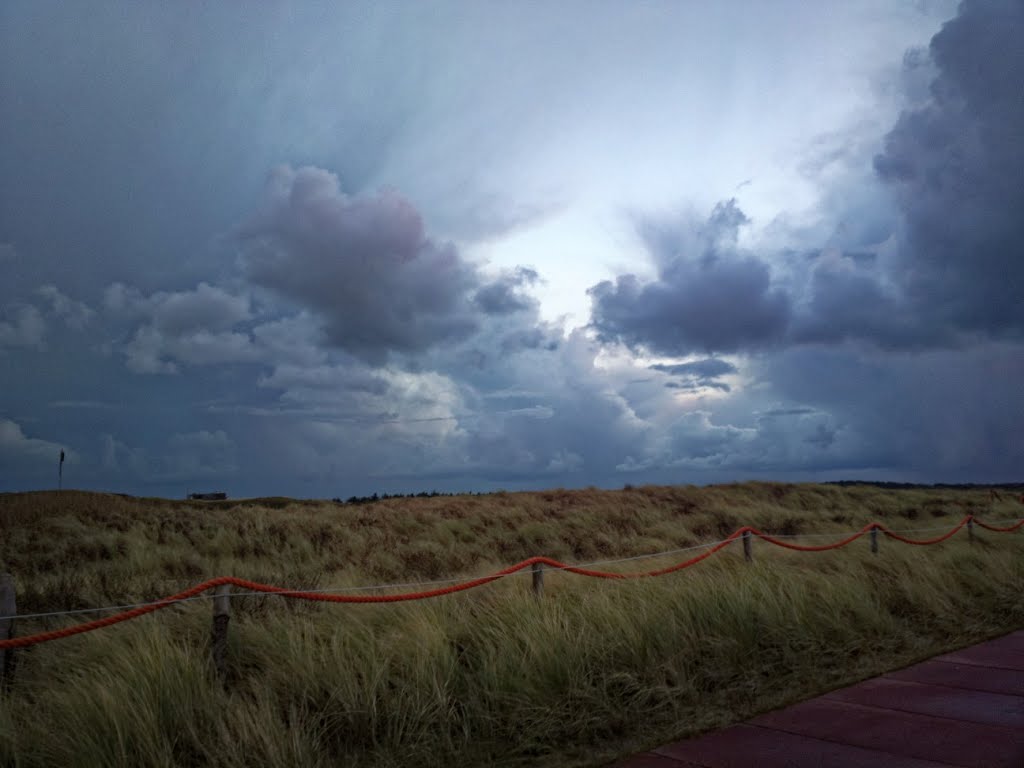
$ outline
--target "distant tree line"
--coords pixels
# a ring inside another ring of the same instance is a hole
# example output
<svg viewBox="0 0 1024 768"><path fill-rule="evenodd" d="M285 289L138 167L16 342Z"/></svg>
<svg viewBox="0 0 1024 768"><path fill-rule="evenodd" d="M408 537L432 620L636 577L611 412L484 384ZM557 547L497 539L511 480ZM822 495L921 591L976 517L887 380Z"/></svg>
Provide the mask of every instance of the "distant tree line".
<svg viewBox="0 0 1024 768"><path fill-rule="evenodd" d="M864 485L886 489L901 490L924 489L979 490L987 489L1017 491L1024 490L1024 483L1005 483L991 484L961 483L957 484L947 483L926 484L863 480L842 480L838 481L827 481L825 485L848 486Z"/></svg>
<svg viewBox="0 0 1024 768"><path fill-rule="evenodd" d="M375 493L370 496L352 496L345 500L338 497L332 499L333 503L346 504L352 504L356 505L373 503L390 499L419 498L451 497L458 496L476 496L489 495L488 493L480 492L439 492L435 490L430 492L422 491L417 493L401 494L380 494Z"/></svg>
<svg viewBox="0 0 1024 768"><path fill-rule="evenodd" d="M862 480L825 481L823 484L845 487L861 485L894 490L927 489L968 490L1002 490L1016 493L1024 491L1024 483L979 484L975 483L962 483L958 484L946 483L929 484ZM423 491L417 493L401 494L375 493L369 496L352 496L344 500L339 497L332 498L333 503L358 505L369 504L390 499L425 498L464 496L483 496L495 493L503 493L503 491L483 492L439 492L435 490L429 492ZM623 486L624 491L634 490L634 486L628 483Z"/></svg>

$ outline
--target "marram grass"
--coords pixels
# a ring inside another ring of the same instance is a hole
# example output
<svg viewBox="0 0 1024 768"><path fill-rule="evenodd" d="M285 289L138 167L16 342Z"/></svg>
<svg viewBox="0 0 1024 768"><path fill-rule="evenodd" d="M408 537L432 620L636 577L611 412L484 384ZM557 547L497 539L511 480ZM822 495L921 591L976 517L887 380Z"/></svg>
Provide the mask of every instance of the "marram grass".
<svg viewBox="0 0 1024 768"><path fill-rule="evenodd" d="M697 733L909 663L1024 626L1024 535L981 532L972 547L964 531L943 545L914 547L883 539L879 556L871 556L866 537L839 551L795 554L755 541L753 564L744 563L739 543L682 573L648 580L606 581L548 572L544 599L533 599L528 574L423 603L324 606L269 597L242 597L233 604L226 685L215 678L209 660L210 604L198 601L92 633L20 651L14 686L0 702L0 766L597 766L634 751ZM17 577L21 613L152 599L211 576L228 574L297 587L326 587L480 574L538 553L576 561L630 556L719 539L746 522L776 533L851 532L874 518L898 530L951 527L969 511L994 520L1018 517L1024 510L1013 500L990 504L987 493L749 484L714 488L644 488L620 492L582 491L394 501L359 508L316 503L202 505L76 493L0 495L0 567ZM623 570L659 568L685 556L621 564ZM23 621L18 634L64 624Z"/></svg>

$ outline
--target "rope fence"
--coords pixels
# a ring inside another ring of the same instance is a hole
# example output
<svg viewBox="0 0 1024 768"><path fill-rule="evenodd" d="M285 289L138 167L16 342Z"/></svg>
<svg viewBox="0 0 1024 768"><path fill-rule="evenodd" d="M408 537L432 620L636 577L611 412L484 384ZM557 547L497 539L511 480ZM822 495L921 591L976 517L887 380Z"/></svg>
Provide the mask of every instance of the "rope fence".
<svg viewBox="0 0 1024 768"><path fill-rule="evenodd" d="M214 602L214 627L212 640L216 665L223 674L223 651L228 622L230 597L273 595L293 599L323 602L357 604L392 603L424 600L470 590L516 574L531 572L533 576L533 591L539 597L543 591L544 570L562 571L585 577L620 580L657 577L678 572L704 561L739 539L743 541L745 559L752 560L751 540L755 537L775 546L799 552L820 552L840 549L867 535L871 537L871 551L878 555L878 533L907 545L927 546L943 543L966 527L972 544L975 539L974 525L996 533L1013 533L1024 528L1024 519L986 523L969 514L952 528L933 538L919 539L907 537L904 533L924 533L946 529L930 528L896 531L881 523L873 522L850 534L768 534L749 525L739 528L723 540L670 551L584 564L570 565L545 556L532 557L490 574L468 579L447 579L438 581L342 588L295 590L228 576L209 579L173 595L149 603L18 615L16 609L13 576L0 573L0 649L4 657L0 672L7 687L13 674L13 649L32 646L89 632L130 620L180 603L212 598ZM111 610L121 611L112 615L64 628L18 637L14 636L15 620L39 619ZM697 551L706 550L670 566L646 571L620 572L599 570L594 567ZM821 537L844 536L841 540L819 545L798 544L785 539ZM341 592L366 592L419 586L419 590L385 594L337 594ZM244 591L230 591L233 587Z"/></svg>
<svg viewBox="0 0 1024 768"><path fill-rule="evenodd" d="M376 591L457 583L464 580L458 576L444 579L371 585L317 588L299 590L308 593L330 593ZM163 603L164 599L142 603L127 604L5 616L0 614L0 621L7 619L38 619L126 610ZM595 566L654 559L681 553L705 549L727 541L723 539L687 547L627 557L601 560L577 565L575 567L591 568ZM796 534L771 534L772 539L793 539L834 538L844 533L800 533ZM890 533L923 533L948 529L944 527L921 528L894 530ZM215 599L215 594L208 592L175 601L181 603ZM231 598L265 596L265 592L236 592L231 593ZM1017 528L995 528L989 525L990 531L1011 532ZM559 571L575 566L551 567L547 570ZM522 575L525 571L519 571L511 575ZM1017 521L1009 520L1000 523L1014 523Z"/></svg>

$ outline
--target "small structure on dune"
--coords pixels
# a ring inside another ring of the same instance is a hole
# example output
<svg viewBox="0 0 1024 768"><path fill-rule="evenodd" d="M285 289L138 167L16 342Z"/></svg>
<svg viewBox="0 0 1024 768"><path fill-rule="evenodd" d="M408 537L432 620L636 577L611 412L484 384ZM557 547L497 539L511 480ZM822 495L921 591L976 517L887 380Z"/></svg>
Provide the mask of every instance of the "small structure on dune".
<svg viewBox="0 0 1024 768"><path fill-rule="evenodd" d="M210 501L221 500L226 500L228 495L224 492L209 492L205 493L189 493L187 498L190 500L206 500Z"/></svg>

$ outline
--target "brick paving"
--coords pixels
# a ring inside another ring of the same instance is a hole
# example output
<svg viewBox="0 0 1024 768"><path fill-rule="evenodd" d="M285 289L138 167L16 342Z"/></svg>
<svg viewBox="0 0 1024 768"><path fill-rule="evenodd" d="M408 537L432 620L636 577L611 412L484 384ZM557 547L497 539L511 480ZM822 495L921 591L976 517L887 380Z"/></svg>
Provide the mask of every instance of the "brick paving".
<svg viewBox="0 0 1024 768"><path fill-rule="evenodd" d="M1024 768L1024 630L945 655L699 737L664 746L616 763L615 768L937 768Z"/></svg>

